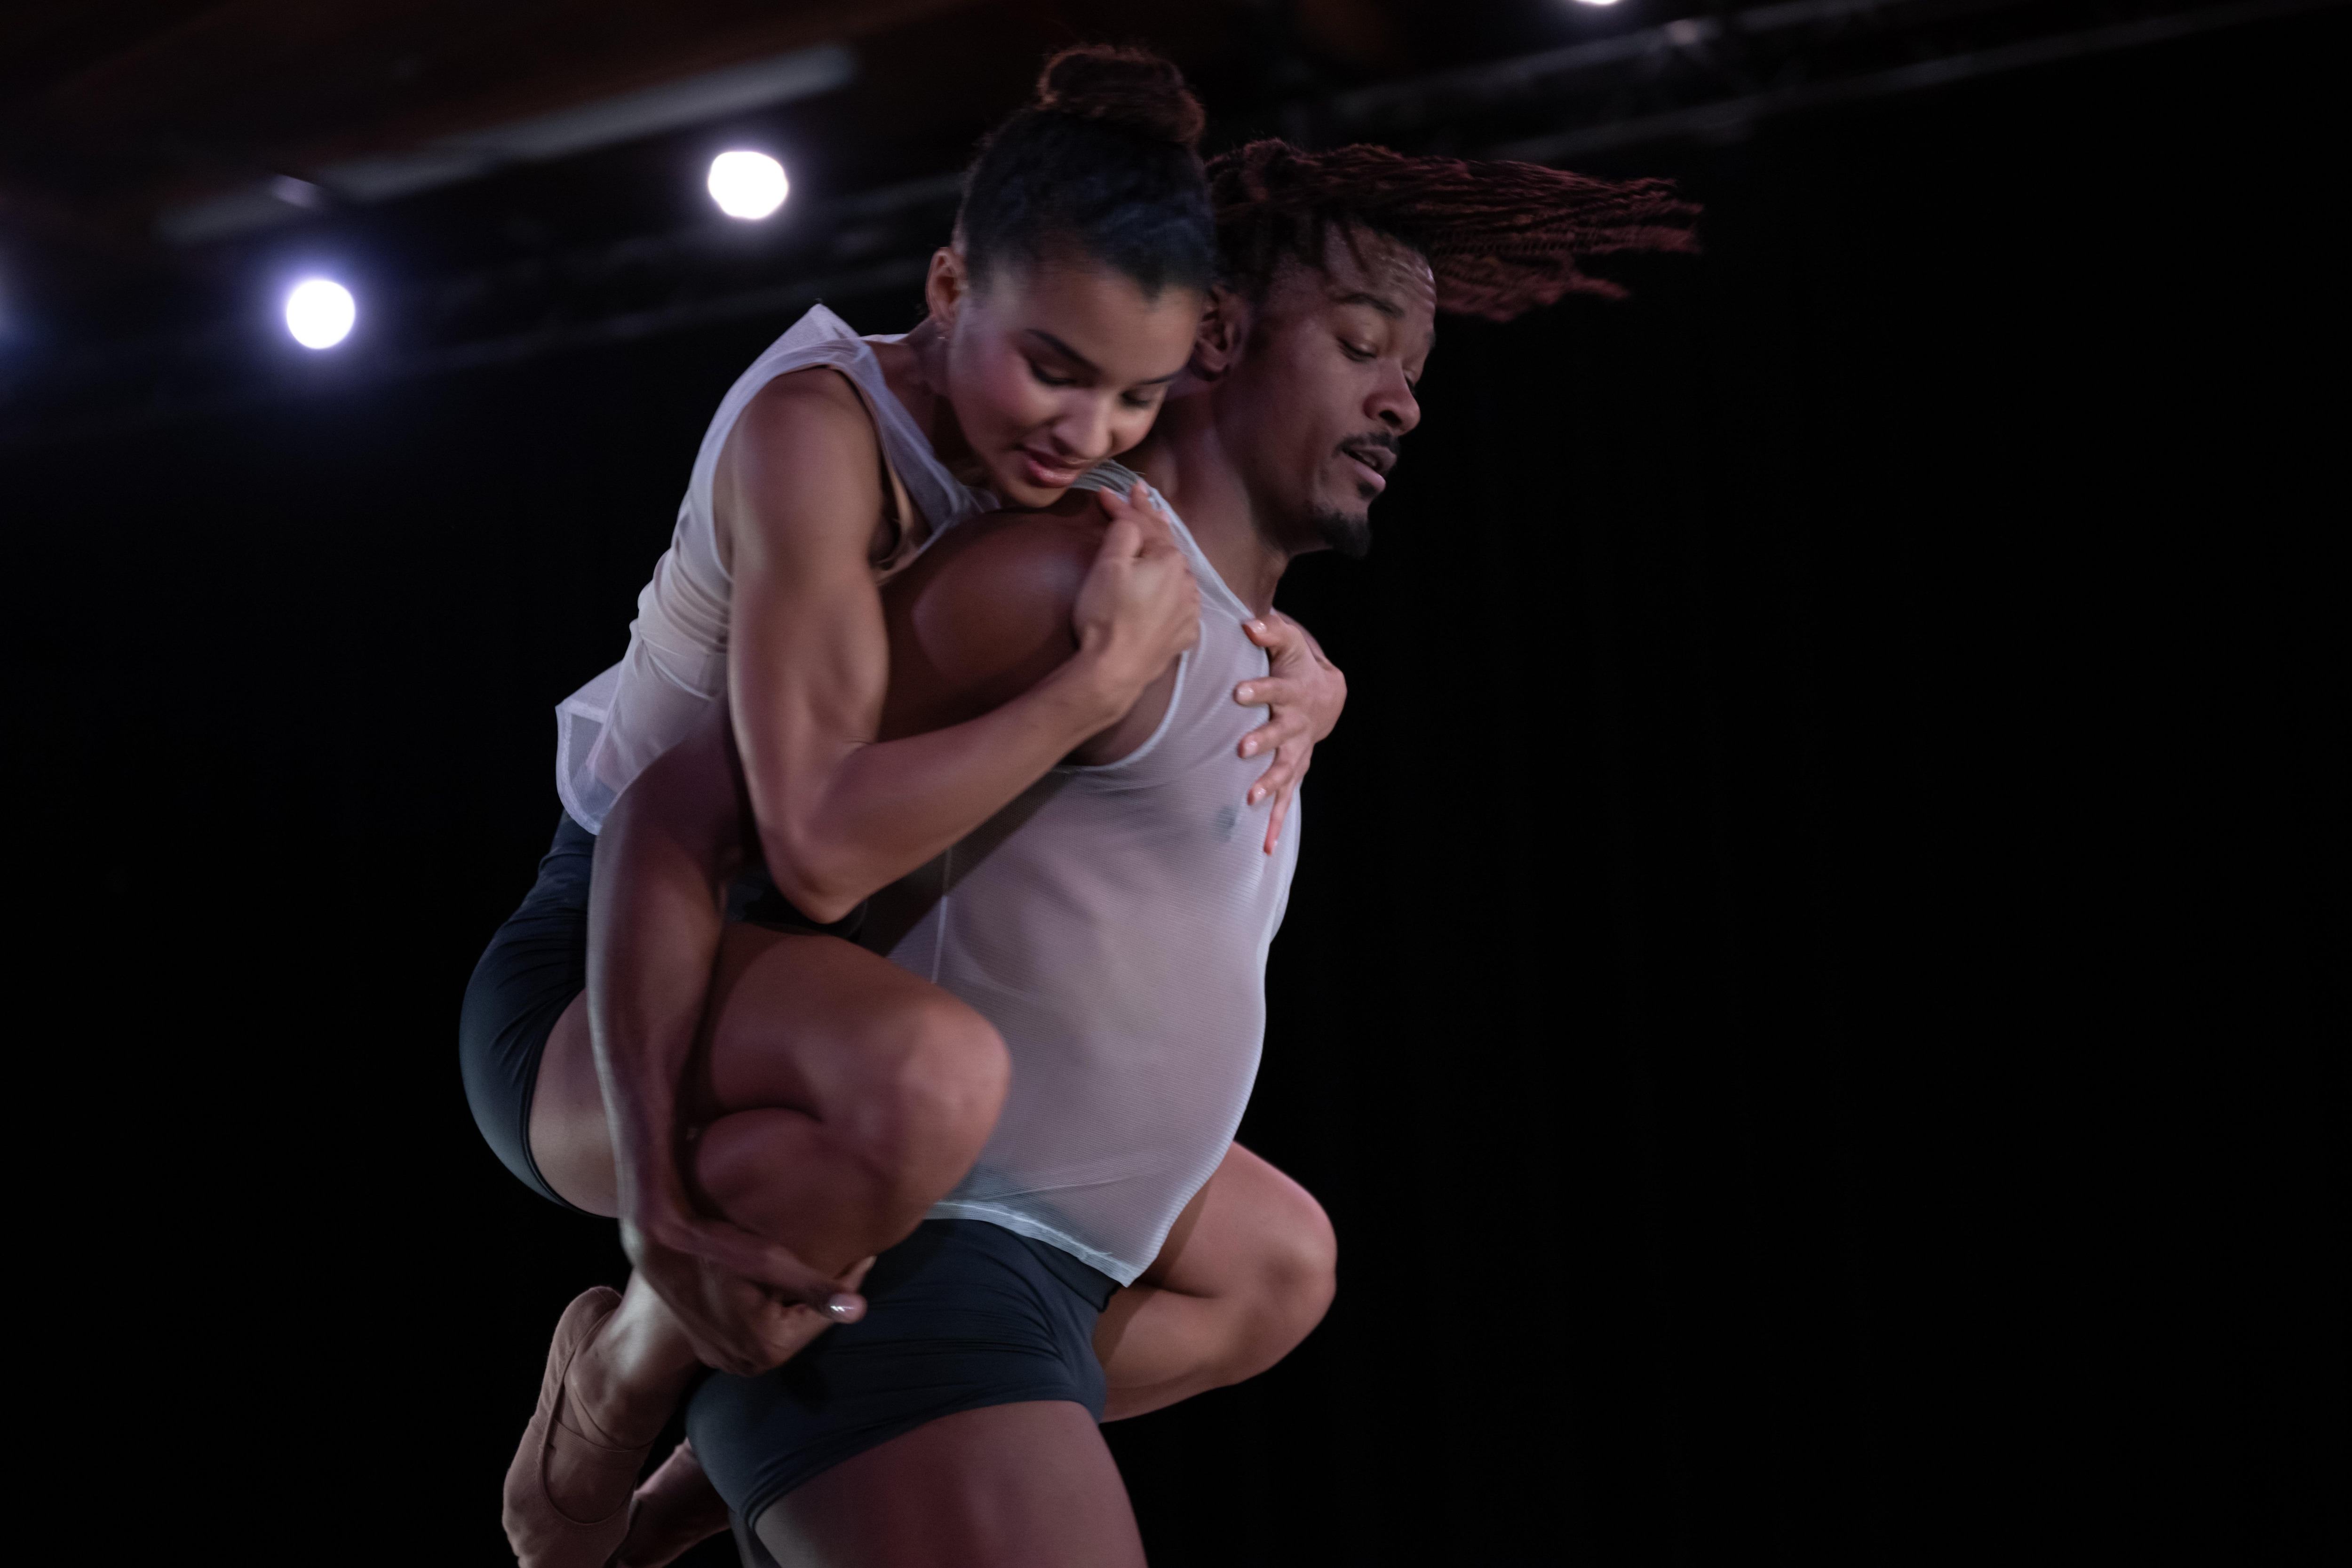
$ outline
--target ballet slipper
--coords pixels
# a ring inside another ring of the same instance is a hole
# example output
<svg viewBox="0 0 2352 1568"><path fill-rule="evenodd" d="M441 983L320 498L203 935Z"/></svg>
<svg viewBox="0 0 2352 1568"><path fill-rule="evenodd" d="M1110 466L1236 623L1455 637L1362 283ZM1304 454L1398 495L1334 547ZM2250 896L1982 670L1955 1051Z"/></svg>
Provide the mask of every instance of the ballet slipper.
<svg viewBox="0 0 2352 1568"><path fill-rule="evenodd" d="M599 1286L574 1299L560 1320L550 1351L538 1404L506 1479L501 1521L521 1568L604 1568L628 1531L632 1489L652 1443L625 1449L590 1435L595 1425L581 1412L565 1420L567 1373L579 1351L622 1302L618 1291ZM594 1493L611 1493L615 1504L602 1518L587 1521L574 1519L557 1505L547 1489L547 1462L560 1447L567 1464L588 1476Z"/></svg>
<svg viewBox="0 0 2352 1568"><path fill-rule="evenodd" d="M628 1533L612 1561L612 1568L664 1568L695 1545L729 1530L729 1509L713 1488L689 1442L683 1442L637 1489L633 1499Z"/></svg>

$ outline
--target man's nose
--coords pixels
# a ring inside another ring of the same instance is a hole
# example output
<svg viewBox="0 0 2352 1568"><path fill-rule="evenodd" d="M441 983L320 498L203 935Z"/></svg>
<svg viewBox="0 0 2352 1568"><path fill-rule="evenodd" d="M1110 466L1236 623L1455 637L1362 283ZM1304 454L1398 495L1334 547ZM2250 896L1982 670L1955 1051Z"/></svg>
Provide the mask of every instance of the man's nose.
<svg viewBox="0 0 2352 1568"><path fill-rule="evenodd" d="M1383 426L1400 437L1412 431L1419 423L1421 413L1417 399L1400 368L1383 377L1368 403L1367 412Z"/></svg>

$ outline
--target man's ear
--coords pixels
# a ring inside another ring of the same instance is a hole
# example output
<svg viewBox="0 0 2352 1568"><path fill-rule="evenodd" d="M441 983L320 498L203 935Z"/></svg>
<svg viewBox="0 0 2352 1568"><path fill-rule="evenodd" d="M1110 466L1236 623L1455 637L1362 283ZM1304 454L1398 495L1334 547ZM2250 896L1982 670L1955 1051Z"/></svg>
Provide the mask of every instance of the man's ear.
<svg viewBox="0 0 2352 1568"><path fill-rule="evenodd" d="M944 332L952 333L961 308L971 297L971 278L961 243L936 249L930 260L925 291L928 316Z"/></svg>
<svg viewBox="0 0 2352 1568"><path fill-rule="evenodd" d="M1250 305L1236 290L1219 283L1211 288L1187 369L1194 378L1204 383L1214 383L1230 371L1238 361L1248 335L1251 313Z"/></svg>

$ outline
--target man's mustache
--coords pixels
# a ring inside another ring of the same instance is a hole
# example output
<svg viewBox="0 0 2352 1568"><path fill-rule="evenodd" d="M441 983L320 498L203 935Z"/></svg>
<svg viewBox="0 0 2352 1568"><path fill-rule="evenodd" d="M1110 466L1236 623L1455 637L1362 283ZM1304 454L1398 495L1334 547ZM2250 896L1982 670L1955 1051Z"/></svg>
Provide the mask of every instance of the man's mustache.
<svg viewBox="0 0 2352 1568"><path fill-rule="evenodd" d="M1385 459L1372 464L1384 476L1395 467L1401 453L1400 439L1394 433L1385 429L1378 429L1344 440L1336 449L1342 456L1359 457L1369 449L1385 454Z"/></svg>

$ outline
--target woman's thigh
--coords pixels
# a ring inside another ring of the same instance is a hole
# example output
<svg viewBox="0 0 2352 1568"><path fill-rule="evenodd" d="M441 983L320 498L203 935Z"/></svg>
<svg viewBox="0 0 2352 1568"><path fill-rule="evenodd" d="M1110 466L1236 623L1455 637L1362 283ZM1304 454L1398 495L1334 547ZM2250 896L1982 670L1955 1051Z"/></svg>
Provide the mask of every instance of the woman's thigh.
<svg viewBox="0 0 2352 1568"><path fill-rule="evenodd" d="M680 1088L680 1116L688 1127L705 1125L732 1112L777 1109L800 1111L824 1122L848 1121L921 1099L984 1106L992 1116L1008 1074L1002 1044L985 1020L962 1002L882 958L837 938L738 924L726 929L698 1042ZM568 1006L552 1030L540 1065L530 1119L531 1152L542 1175L568 1202L594 1214L617 1215L617 1188L609 1130L582 995Z"/></svg>
<svg viewBox="0 0 2352 1568"><path fill-rule="evenodd" d="M1337 1248L1329 1221L1318 1202L1297 1182L1237 1142L1179 1217L1156 1259L1136 1282L1197 1296L1223 1296L1247 1283L1329 1272Z"/></svg>
<svg viewBox="0 0 2352 1568"><path fill-rule="evenodd" d="M1076 1402L1035 1401L992 1406L941 1417L835 1466L769 1507L759 1520L759 1535L782 1568L1140 1568L1144 1553L1123 1481L1091 1415Z"/></svg>

